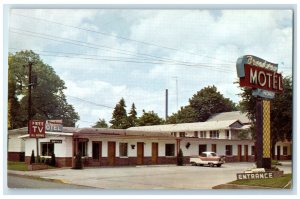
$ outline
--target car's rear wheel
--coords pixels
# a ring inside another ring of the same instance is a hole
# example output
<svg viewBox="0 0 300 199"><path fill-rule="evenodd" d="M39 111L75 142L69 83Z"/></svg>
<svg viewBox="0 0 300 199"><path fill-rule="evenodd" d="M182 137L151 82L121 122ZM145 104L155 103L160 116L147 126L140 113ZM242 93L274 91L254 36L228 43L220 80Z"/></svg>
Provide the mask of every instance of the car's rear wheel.
<svg viewBox="0 0 300 199"><path fill-rule="evenodd" d="M198 165L194 162L191 162L192 167L193 166L197 166Z"/></svg>

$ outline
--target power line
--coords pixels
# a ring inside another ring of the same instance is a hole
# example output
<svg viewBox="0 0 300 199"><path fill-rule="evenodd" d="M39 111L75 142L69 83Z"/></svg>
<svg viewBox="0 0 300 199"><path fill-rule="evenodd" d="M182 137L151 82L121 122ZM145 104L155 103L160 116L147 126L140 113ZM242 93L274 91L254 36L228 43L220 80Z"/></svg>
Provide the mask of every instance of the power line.
<svg viewBox="0 0 300 199"><path fill-rule="evenodd" d="M63 55L56 55L44 54L40 53L39 55L46 56L59 57L63 57L81 59L95 60L102 61L107 61L124 62L138 63L155 64L166 64L184 66L198 68L208 68L212 70L231 73L234 71L223 68L217 67L212 67L211 65L207 65L199 64L195 65L179 63L167 62L158 60L157 62L143 61L126 60L114 59L100 59L88 57L78 57Z"/></svg>
<svg viewBox="0 0 300 199"><path fill-rule="evenodd" d="M137 60L135 59L142 60L151 60L158 61L162 61L164 60L157 59L157 60L146 58L134 57L136 58L127 57L109 56L101 56L93 54L94 55L88 54L84 54L69 52L63 52L51 51L47 51L41 50L31 49L32 51L37 52L41 52L50 53L55 54L53 53L60 54L74 55L83 56L93 57L104 58L115 58L120 59L125 58L131 60ZM201 63L202 65L217 66L228 66L232 64L219 64L205 63ZM19 50L24 51L28 49L15 48L11 47L8 49L15 50ZM200 63L186 62L188 63L192 63L188 65L195 66L196 66L200 64ZM172 62L165 62L168 63L174 63Z"/></svg>
<svg viewBox="0 0 300 199"><path fill-rule="evenodd" d="M170 50L181 52L188 54L204 57L211 59L228 62L228 60L216 59L218 58L208 56L206 55L200 55L196 53L192 52L186 52L176 48L168 47L152 43L143 41L141 41L129 38L119 36L110 34L108 33L97 31L85 28L82 28L77 26L73 26L57 22L45 19L35 17L19 14L13 13L13 15L15 15L29 18L37 20L44 21L60 25L77 29L95 33L97 34L101 34L102 35L116 38L120 39L134 42L139 43L146 45L153 46ZM229 62L232 63L236 63L234 62Z"/></svg>
<svg viewBox="0 0 300 199"><path fill-rule="evenodd" d="M12 31L11 32L24 35L25 34L34 35L35 37L39 37L45 39L61 42L66 43L70 43L74 45L77 45L91 48L98 49L100 49L96 47L92 47L95 46L99 46L97 47L108 49L112 51L122 51L117 53L129 55L136 55L128 52L131 52L129 51L121 49L116 49L106 46L100 45L96 45L88 42L84 42L79 40L75 40L66 38L59 37L51 35L33 32L32 31L24 30L17 28L11 27L11 29L15 29L19 31L23 31L22 33L18 32ZM178 63L179 62L181 64L190 64L190 62L187 62L178 60L174 60L157 56L141 53L135 53L139 55L146 56L154 58L157 58L162 59L158 61L163 61L167 60L169 61ZM53 39L54 36L54 38L63 39L61 40ZM204 65L198 64L195 65L203 66ZM227 69L220 68L218 69L225 70ZM83 44L87 44L88 45L83 45ZM205 66L208 67L212 67L210 66ZM51 37L53 38L48 38ZM79 45L78 43L79 41Z"/></svg>
<svg viewBox="0 0 300 199"><path fill-rule="evenodd" d="M78 100L86 102L92 104L96 106L105 107L106 108L113 109L115 108L106 105L100 104L90 101L80 98L74 96L66 95L67 96Z"/></svg>

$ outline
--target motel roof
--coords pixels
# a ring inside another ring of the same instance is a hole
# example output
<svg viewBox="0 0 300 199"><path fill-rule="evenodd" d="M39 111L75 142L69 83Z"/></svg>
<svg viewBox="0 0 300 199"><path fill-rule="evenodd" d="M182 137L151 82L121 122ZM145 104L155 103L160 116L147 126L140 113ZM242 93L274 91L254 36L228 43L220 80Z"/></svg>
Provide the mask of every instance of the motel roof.
<svg viewBox="0 0 300 199"><path fill-rule="evenodd" d="M242 129L243 124L238 120L227 120L223 121L210 121L206 122L186 123L177 124L157 125L150 126L132 127L127 129L131 131L144 132L165 132L163 133L170 132L177 132L198 131L216 130L229 129L233 129L237 128L238 129Z"/></svg>
<svg viewBox="0 0 300 199"><path fill-rule="evenodd" d="M250 124L251 122L251 120L247 117L246 113L242 113L241 111L233 111L231 112L227 112L217 113L211 116L207 121L216 121L233 120L238 120L242 122L244 124Z"/></svg>

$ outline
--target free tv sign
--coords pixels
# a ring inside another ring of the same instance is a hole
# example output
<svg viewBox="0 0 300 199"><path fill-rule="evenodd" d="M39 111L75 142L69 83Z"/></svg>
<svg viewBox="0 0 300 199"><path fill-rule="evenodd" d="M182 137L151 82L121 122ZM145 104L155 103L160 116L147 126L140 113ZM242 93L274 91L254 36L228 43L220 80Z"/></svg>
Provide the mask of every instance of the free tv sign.
<svg viewBox="0 0 300 199"><path fill-rule="evenodd" d="M260 58L250 55L246 55L239 58L236 65L237 69L238 76L240 79L240 86L243 87L253 88L253 95L271 99L274 98L275 92L283 92L283 86L282 75L277 72L278 68L278 64L271 63L264 60Z"/></svg>
<svg viewBox="0 0 300 199"><path fill-rule="evenodd" d="M44 121L34 120L30 120L29 123L29 137L32 138L45 138L45 123Z"/></svg>

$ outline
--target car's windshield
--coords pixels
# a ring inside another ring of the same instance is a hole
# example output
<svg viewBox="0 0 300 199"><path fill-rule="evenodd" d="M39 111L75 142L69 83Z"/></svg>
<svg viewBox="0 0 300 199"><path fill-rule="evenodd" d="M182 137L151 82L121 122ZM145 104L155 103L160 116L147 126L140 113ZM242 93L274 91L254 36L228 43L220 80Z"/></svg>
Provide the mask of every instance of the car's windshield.
<svg viewBox="0 0 300 199"><path fill-rule="evenodd" d="M211 153L211 156L217 156L216 153Z"/></svg>

